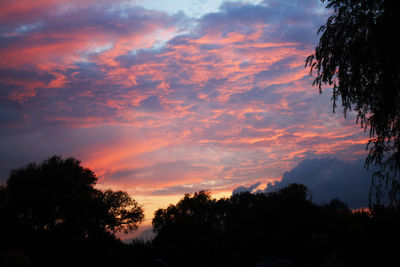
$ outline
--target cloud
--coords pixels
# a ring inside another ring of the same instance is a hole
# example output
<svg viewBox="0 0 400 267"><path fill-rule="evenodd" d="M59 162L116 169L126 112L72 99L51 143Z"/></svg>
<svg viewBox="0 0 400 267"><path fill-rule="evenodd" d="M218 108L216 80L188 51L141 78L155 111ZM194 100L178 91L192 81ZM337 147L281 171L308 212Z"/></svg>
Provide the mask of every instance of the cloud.
<svg viewBox="0 0 400 267"><path fill-rule="evenodd" d="M260 186L261 182L257 182L257 183L251 185L247 187L243 186L238 187L233 190L232 194L238 194L244 192L252 192L258 188Z"/></svg>
<svg viewBox="0 0 400 267"><path fill-rule="evenodd" d="M142 110L149 112L159 112L164 111L164 109L160 99L158 96L151 96L143 100L139 103L140 105L139 109Z"/></svg>
<svg viewBox="0 0 400 267"><path fill-rule="evenodd" d="M374 170L367 171L364 167L364 161L360 159L355 161L345 161L334 158L315 158L301 161L298 165L289 171L284 173L281 180L274 183L269 183L264 192L269 192L277 190L292 183L298 183L306 185L311 193L313 202L320 204L327 203L333 198L337 198L347 203L350 208L359 208L368 206L368 201L372 175Z"/></svg>
<svg viewBox="0 0 400 267"><path fill-rule="evenodd" d="M223 29L225 33L231 31L238 31L248 34L252 29L248 26L260 23L266 25L265 29L269 34L263 34L264 40L274 41L279 40L297 41L309 45L314 38L316 28L323 24L323 7L320 1L312 0L310 1L264 1L264 4L255 5L242 3L227 2L220 7L220 12L208 14L202 17L203 28L212 31Z"/></svg>
<svg viewBox="0 0 400 267"><path fill-rule="evenodd" d="M26 12L24 19L17 15L18 21L16 18L8 20L3 24L1 38L6 45L1 47L3 58L0 66L22 66L28 64L38 64L45 65L50 63L65 64L70 64L77 60L83 60L101 54L103 60L108 60L109 64L118 56L125 52L146 47L150 47L160 40L157 39L170 31L178 30L181 18L154 11L147 10L141 7L131 5L124 1L88 1L84 4L73 0L69 3L49 1L42 6L29 4L30 1L20 1L22 6L14 5L14 9L2 5L0 9L7 9L6 14L12 15L14 13Z"/></svg>
<svg viewBox="0 0 400 267"><path fill-rule="evenodd" d="M175 186L166 187L161 189L153 190L150 194L155 196L162 195L171 195L178 194L182 195L187 193L191 193L198 192L202 190L208 190L209 186L202 184L198 183L200 184L187 184Z"/></svg>
<svg viewBox="0 0 400 267"><path fill-rule="evenodd" d="M181 13L171 14L147 9L128 1L41 1L15 1L9 5L0 5L0 12L6 10L0 31L0 86L1 156L6 159L0 163L0 172L40 159L55 153L76 156L99 175L102 187L112 186L146 194L167 194L192 189L208 188L230 191L239 184L249 185L264 179L278 179L281 174L309 156L320 157L333 154L340 158L353 159L361 156L367 135L342 118L342 114L331 114L329 91L321 95L311 87L312 81L303 67L305 57L311 53L317 39L315 32L326 17L317 1L269 1L259 4L239 3L225 3L220 9L196 18L190 18Z"/></svg>
<svg viewBox="0 0 400 267"><path fill-rule="evenodd" d="M154 187L158 187L158 184L164 184L168 185L177 183L177 178L187 182L199 180L196 176L196 173L201 172L206 170L206 167L200 166L194 166L189 162L181 160L176 161L162 162L157 162L148 166L128 169L120 169L113 172L105 173L105 178L111 180L115 182L120 182L130 184L134 184L138 186L142 184L148 185L153 183Z"/></svg>

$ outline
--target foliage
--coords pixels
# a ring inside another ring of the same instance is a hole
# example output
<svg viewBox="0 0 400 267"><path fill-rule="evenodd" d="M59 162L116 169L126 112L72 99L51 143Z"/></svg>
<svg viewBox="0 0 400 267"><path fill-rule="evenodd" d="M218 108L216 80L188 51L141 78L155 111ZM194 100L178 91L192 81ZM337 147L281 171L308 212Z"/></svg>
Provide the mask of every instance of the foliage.
<svg viewBox="0 0 400 267"><path fill-rule="evenodd" d="M298 248L299 243L304 242L312 232L311 228L316 222L309 222L309 215L315 209L308 197L307 188L302 185L294 184L279 191L268 194L257 194L245 193L235 194L231 197L218 200L212 199L208 191L201 191L192 195L187 194L175 205L171 205L166 209L160 209L156 211L153 221L153 228L156 234L154 245L161 250L165 252L164 257L174 264L185 266L185 262L196 260L200 264L207 266L249 266L256 264L259 256L265 253L277 256L285 254L296 254L300 252Z"/></svg>
<svg viewBox="0 0 400 267"><path fill-rule="evenodd" d="M213 248L218 244L213 241L218 240L218 236L220 232L221 222L221 215L222 209L220 209L219 204L215 199L211 198L210 192L206 191L200 191L192 195L187 194L175 205L171 205L167 208L157 210L153 219L153 230L157 235L153 243L158 247L161 248L167 257L173 257L180 264L187 262L194 258L202 259L202 263L207 267L214 258L214 254ZM176 256L176 252L180 255L179 260Z"/></svg>
<svg viewBox="0 0 400 267"><path fill-rule="evenodd" d="M138 204L137 202L128 195L128 193L121 191L117 191L107 190L105 191L99 191L99 194L102 200L106 207L107 213L107 220L104 228L111 232L122 231L127 234L128 233L137 230L139 223L143 221L144 217L142 208Z"/></svg>
<svg viewBox="0 0 400 267"><path fill-rule="evenodd" d="M199 226L205 225L209 223L216 223L214 216L215 216L215 206L216 200L211 198L210 192L206 191L195 192L194 196L187 194L175 205L171 205L165 209L160 209L156 211L155 216L153 220L153 228L156 233L162 233L171 225L178 225L182 226L186 224L195 224Z"/></svg>
<svg viewBox="0 0 400 267"><path fill-rule="evenodd" d="M369 154L366 160L366 167L374 163L383 168L375 175L390 183L392 202L396 201L395 197L399 195L400 155L400 51L397 46L396 35L397 27L400 23L398 14L400 10L400 3L396 0L321 0L327 3L327 8L333 9L333 13L328 19L325 25L321 26L318 32L321 34L319 43L315 50L315 53L307 58L306 65L310 67L310 72L316 70L316 76L313 84L318 85L321 93L322 85L326 84L333 87L333 106L334 112L339 98L340 98L345 114L353 109L357 114L357 120L365 130L369 129L370 137L367 147Z"/></svg>
<svg viewBox="0 0 400 267"><path fill-rule="evenodd" d="M187 194L175 205L156 211L153 220L153 228L156 234L151 250L171 266L254 266L259 262L271 263L289 261L298 266L327 266L334 263L340 266L386 265L397 256L396 252L388 256L386 252L394 250L390 243L398 239L400 235L397 225L400 220L399 211L384 207L368 212L361 211L353 212L345 204L336 198L324 205L315 205L310 199L308 190L304 185L292 184L275 192L254 194L247 192L232 195L231 198L213 199L208 191L201 191L194 194ZM369 255L366 257L359 257L359 255ZM139 243L138 248L143 248Z"/></svg>
<svg viewBox="0 0 400 267"><path fill-rule="evenodd" d="M35 232L62 236L75 239L95 238L119 231L124 231L128 232L136 230L139 224L143 219L143 210L126 192L108 190L103 191L93 188L97 181L96 175L90 170L81 166L80 161L73 158L62 159L58 156L54 156L39 164L31 163L25 167L11 171L5 187L2 191L12 218L17 226Z"/></svg>

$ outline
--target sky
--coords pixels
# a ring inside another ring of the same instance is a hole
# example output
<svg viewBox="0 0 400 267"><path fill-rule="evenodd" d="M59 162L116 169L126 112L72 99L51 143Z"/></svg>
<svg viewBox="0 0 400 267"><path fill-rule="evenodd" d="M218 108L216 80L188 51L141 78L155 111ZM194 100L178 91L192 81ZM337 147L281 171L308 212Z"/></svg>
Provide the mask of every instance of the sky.
<svg viewBox="0 0 400 267"><path fill-rule="evenodd" d="M177 0L170 1L86 0L2 0L0 6L0 180L4 183L10 170L23 166L30 162L37 162L56 154L81 160L83 165L93 170L99 178L98 187L127 191L144 207L146 218L145 225L150 225L154 210L177 201L184 193L207 189L217 196L229 196L234 189L254 186L263 189L303 162L314 159L335 158L341 161L354 162L365 156L365 147L368 137L355 123L354 115L350 113L345 120L342 111L332 113L331 90L325 87L321 95L312 85L313 78L304 66L306 57L312 53L318 42L317 31L330 14L318 0L245 1Z"/></svg>

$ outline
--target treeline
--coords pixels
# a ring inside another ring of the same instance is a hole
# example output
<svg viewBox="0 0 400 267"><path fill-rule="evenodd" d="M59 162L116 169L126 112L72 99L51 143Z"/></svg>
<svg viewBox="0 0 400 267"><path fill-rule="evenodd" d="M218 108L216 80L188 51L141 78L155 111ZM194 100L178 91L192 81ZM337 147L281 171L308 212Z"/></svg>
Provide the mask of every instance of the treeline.
<svg viewBox="0 0 400 267"><path fill-rule="evenodd" d="M335 199L325 205L317 205L312 202L305 186L297 184L292 184L273 193L246 193L234 194L229 198L214 200L207 191L202 191L191 195L187 194L175 205L157 211L153 220L153 225L156 236L149 245L171 266L258 266L303 266L387 266L396 261L398 247L396 243L400 236L400 213L396 208L380 207L376 206L368 211L352 211L341 200Z"/></svg>
<svg viewBox="0 0 400 267"><path fill-rule="evenodd" d="M117 231L134 231L143 219L143 211L139 204L125 192L108 190L104 191L93 188L98 178L89 169L83 168L77 160L70 158L65 160L55 156L38 165L34 164L12 171L5 185L0 187L0 266L74 266L78 265L97 266L282 266L386 266L397 261L400 214L398 207L375 206L366 211L353 211L337 198L324 205L313 204L305 185L291 184L275 192L254 194L248 193L233 194L230 198L214 199L208 191L187 194L176 204L156 211L153 220L154 239L149 241L135 239L129 244L123 243L114 236Z"/></svg>

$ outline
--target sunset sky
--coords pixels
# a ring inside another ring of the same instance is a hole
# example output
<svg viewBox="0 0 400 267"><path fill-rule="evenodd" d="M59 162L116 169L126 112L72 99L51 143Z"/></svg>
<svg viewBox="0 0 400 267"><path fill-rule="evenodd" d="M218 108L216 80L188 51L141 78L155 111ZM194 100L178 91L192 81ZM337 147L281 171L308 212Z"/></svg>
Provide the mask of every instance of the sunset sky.
<svg viewBox="0 0 400 267"><path fill-rule="evenodd" d="M34 161L39 162L52 155L72 156L82 161L83 165L92 169L99 177L98 188L124 189L142 204L146 212L146 225L150 224L154 210L174 202L187 192L209 189L216 196L228 196L236 188L257 184L261 188L273 181L281 179L283 174L307 159L334 157L347 161L359 159L365 155L365 144L368 137L356 123L351 113L345 120L342 112L332 113L331 92L328 87L321 95L314 86L308 69L304 68L305 58L312 53L318 41L317 31L330 14L318 0L245 1L201 0L119 0L86 1L46 0L1 0L0 5L0 170L1 183L5 181L10 170Z"/></svg>

